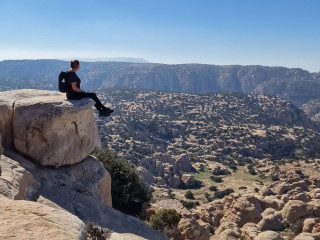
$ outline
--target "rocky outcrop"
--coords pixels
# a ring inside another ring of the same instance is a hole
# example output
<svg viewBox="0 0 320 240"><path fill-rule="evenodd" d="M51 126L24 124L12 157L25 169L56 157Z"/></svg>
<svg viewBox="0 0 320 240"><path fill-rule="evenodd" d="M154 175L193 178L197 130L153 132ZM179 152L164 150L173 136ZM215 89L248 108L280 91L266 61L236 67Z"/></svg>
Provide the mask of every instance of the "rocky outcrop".
<svg viewBox="0 0 320 240"><path fill-rule="evenodd" d="M6 156L1 156L0 166L1 170L0 177L0 195L13 199L24 199L37 202L37 204L45 205L52 208L70 213L84 222L93 222L114 232L120 233L125 232L148 239L166 239L161 233L149 227L138 219L134 217L126 215L116 210L111 208L111 182L110 175L103 166L96 158L89 156L82 162L68 166L57 168L49 168L39 167L31 161L13 152L8 151Z"/></svg>
<svg viewBox="0 0 320 240"><path fill-rule="evenodd" d="M60 166L73 164L81 161L89 155L96 147L100 146L100 139L95 121L91 108L95 102L85 99L74 101L67 101L64 94L50 91L34 90L18 90L0 93L0 112L2 113L0 119L0 130L4 142L5 148L15 148L16 150L34 161L43 165Z"/></svg>
<svg viewBox="0 0 320 240"><path fill-rule="evenodd" d="M75 239L83 240L87 239L86 235L85 224L77 217L63 210L56 209L45 205L34 202L21 200L17 201L11 200L0 196L0 239L51 239L49 240Z"/></svg>
<svg viewBox="0 0 320 240"><path fill-rule="evenodd" d="M111 183L110 175L102 163L90 154L100 143L96 125L91 108L93 103L87 99L76 101L67 101L63 95L56 92L32 90L23 90L0 93L0 131L5 149L5 155L0 155L0 239L15 239L19 238L28 239L86 239L86 233L85 222L91 222L110 231L113 238L142 239L153 239L158 240L167 239L162 234L144 223L137 218L122 213L112 208Z"/></svg>
<svg viewBox="0 0 320 240"><path fill-rule="evenodd" d="M206 229L197 222L194 218L189 218L191 219L183 219L179 222L178 227L179 230L183 239L186 240L209 240L209 233L207 229Z"/></svg>
<svg viewBox="0 0 320 240"><path fill-rule="evenodd" d="M312 208L306 204L306 203L299 200L291 200L287 202L282 211L282 215L283 219L289 222L289 223L293 223L297 220L304 217L312 214Z"/></svg>
<svg viewBox="0 0 320 240"><path fill-rule="evenodd" d="M231 222L237 224L237 226L241 228L244 224L248 222L257 223L261 220L261 216L262 210L261 206L256 198L252 196L248 197L238 197L237 195L230 207L226 212L224 216L221 220L220 222Z"/></svg>
<svg viewBox="0 0 320 240"><path fill-rule="evenodd" d="M11 159L1 155L0 168L1 169L0 176L0 194L7 197L11 199L20 200L28 200L32 199L38 190L40 186L39 182L38 182L30 172L24 168L17 162Z"/></svg>
<svg viewBox="0 0 320 240"><path fill-rule="evenodd" d="M145 158L140 161L140 165L137 169L138 174L143 178L144 182L150 185L155 185L161 187L166 187L179 188L185 184L191 188L195 183L194 178L189 174L182 174L186 172L193 170L189 157L185 154L175 157L168 154L159 153L155 153L152 158Z"/></svg>
<svg viewBox="0 0 320 240"><path fill-rule="evenodd" d="M2 136L0 131L0 155L4 153L4 149L2 145ZM1 158L1 157L0 156L0 158Z"/></svg>
<svg viewBox="0 0 320 240"><path fill-rule="evenodd" d="M254 239L257 240L283 240L283 239L280 235L279 233L272 231L264 231L266 232L262 232Z"/></svg>
<svg viewBox="0 0 320 240"><path fill-rule="evenodd" d="M300 233L299 235L294 238L294 240L320 240L320 236L309 233Z"/></svg>
<svg viewBox="0 0 320 240"><path fill-rule="evenodd" d="M304 232L300 234L294 239L318 239L320 230L319 215L320 217L320 205L318 200L320 191L317 187L319 179L315 177L311 178L291 172L283 173L280 180L267 184L254 194L246 188L240 192L232 193L220 200L215 200L209 203L199 206L191 216L185 213L184 218L194 217L201 225L208 224L214 229L214 235L209 239L218 240L241 239L245 240L274 239L287 239L285 233L289 231L297 231L297 228L302 225L301 230ZM298 198L303 200L297 200Z"/></svg>

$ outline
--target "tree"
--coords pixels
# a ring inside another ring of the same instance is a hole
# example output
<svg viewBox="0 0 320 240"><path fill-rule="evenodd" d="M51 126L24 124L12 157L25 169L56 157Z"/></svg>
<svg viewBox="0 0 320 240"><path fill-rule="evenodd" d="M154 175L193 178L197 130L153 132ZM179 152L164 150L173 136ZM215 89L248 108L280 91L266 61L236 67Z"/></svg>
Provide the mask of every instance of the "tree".
<svg viewBox="0 0 320 240"><path fill-rule="evenodd" d="M141 210L142 204L145 202L150 202L151 198L151 194L150 193L135 171L131 168L130 164L127 160L123 159L116 159L111 152L107 149L102 149L93 154L103 163L104 166L110 174L112 179L111 185L112 201L113 208L114 208L128 214L135 215L139 215Z"/></svg>
<svg viewBox="0 0 320 240"><path fill-rule="evenodd" d="M185 193L185 197L188 199L195 199L193 193L189 190Z"/></svg>

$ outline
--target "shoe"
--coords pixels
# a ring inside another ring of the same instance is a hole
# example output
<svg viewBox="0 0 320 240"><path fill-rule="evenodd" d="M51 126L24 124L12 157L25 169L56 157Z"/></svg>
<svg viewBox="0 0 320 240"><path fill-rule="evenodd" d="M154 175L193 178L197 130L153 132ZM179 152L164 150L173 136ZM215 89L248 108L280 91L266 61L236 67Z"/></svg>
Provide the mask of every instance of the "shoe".
<svg viewBox="0 0 320 240"><path fill-rule="evenodd" d="M99 111L99 116L103 116L107 117L111 115L110 114L115 110L112 110L108 108L107 109Z"/></svg>
<svg viewBox="0 0 320 240"><path fill-rule="evenodd" d="M114 112L114 110L113 109L107 108L105 107L102 111L110 114Z"/></svg>

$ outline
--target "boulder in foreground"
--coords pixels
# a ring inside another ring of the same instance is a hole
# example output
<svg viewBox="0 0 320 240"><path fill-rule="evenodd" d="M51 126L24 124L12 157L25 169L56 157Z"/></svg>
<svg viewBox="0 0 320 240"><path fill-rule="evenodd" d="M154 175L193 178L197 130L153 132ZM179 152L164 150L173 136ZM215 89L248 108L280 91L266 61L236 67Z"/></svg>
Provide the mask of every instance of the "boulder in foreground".
<svg viewBox="0 0 320 240"><path fill-rule="evenodd" d="M81 161L85 158L97 147L101 146L101 142L98 133L96 122L91 108L94 104L92 100L86 99L70 101L66 99L65 95L58 92L39 90L25 89L3 92L0 93L0 130L5 148L15 148L18 152L43 165L55 166L70 165Z"/></svg>
<svg viewBox="0 0 320 240"><path fill-rule="evenodd" d="M0 203L0 239L36 239L67 240L71 239L86 240L86 235L85 224L80 219L66 211L53 208L39 203L21 200L11 200L0 196L1 205Z"/></svg>

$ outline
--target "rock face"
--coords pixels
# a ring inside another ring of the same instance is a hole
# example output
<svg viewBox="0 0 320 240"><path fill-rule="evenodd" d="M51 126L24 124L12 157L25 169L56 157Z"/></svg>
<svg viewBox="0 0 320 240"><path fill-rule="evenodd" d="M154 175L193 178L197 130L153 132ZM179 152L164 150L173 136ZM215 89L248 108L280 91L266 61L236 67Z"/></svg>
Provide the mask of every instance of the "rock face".
<svg viewBox="0 0 320 240"><path fill-rule="evenodd" d="M189 186L194 185L195 181L192 176L187 174L183 174L183 172L187 172L193 170L190 160L188 156L184 154L175 158L168 154L159 153L155 153L152 158L146 158L141 160L141 165L137 169L138 174L143 178L144 182L150 185L156 185L160 187L167 187L178 188L185 184Z"/></svg>
<svg viewBox="0 0 320 240"><path fill-rule="evenodd" d="M4 149L2 145L2 136L0 131L0 155L4 153Z"/></svg>
<svg viewBox="0 0 320 240"><path fill-rule="evenodd" d="M77 217L63 210L59 210L45 205L29 201L18 201L10 200L0 195L0 238L3 239L53 239L51 240L74 239L83 240L87 239L86 235L85 224Z"/></svg>
<svg viewBox="0 0 320 240"><path fill-rule="evenodd" d="M290 69L282 67L250 66L244 66L234 65L224 66L200 64L185 64L171 65L148 63L138 63L94 62L86 64L82 71L87 81L83 82L83 86L88 89L99 88L111 88L115 87L128 88L147 89L161 91L168 91L192 93L238 92L266 94L270 94L293 101L295 103L300 104L320 97L320 88L319 73L312 74L305 70L294 68ZM40 86L47 89L53 89L55 85L56 75L59 70L64 63L57 60L37 60L33 61L23 60L5 61L0 62L0 70L4 76L14 79L13 81L5 81L1 84L6 87L19 86L22 80L27 86L32 88ZM42 78L45 74L49 78ZM28 69L36 69L36 71L31 71ZM19 67L19 73L15 70Z"/></svg>
<svg viewBox="0 0 320 240"><path fill-rule="evenodd" d="M189 219L183 219L179 222L178 227L178 228L181 233L183 239L186 240L209 240L209 232L204 227L200 226L198 222L193 218Z"/></svg>
<svg viewBox="0 0 320 240"><path fill-rule="evenodd" d="M137 218L124 214L112 208L111 183L111 176L99 160L89 155L94 148L101 145L91 107L93 103L87 99L71 102L67 101L63 95L56 92L32 90L22 90L0 93L0 125L1 141L5 148L5 154L0 156L0 239L87 239L85 226L84 222L91 222L112 232L113 239L119 237L131 239L151 239L158 240L167 239L162 234L144 223Z"/></svg>
<svg viewBox="0 0 320 240"><path fill-rule="evenodd" d="M0 172L0 194L1 194L11 199L20 200L28 200L32 199L34 195L40 186L40 185L31 173L24 168L17 162L10 159L4 156L1 156L0 167L1 171Z"/></svg>
<svg viewBox="0 0 320 240"><path fill-rule="evenodd" d="M70 101L66 100L65 95L57 92L34 90L16 90L14 91L4 92L0 93L0 110L3 114L0 120L0 130L4 138L5 148L12 148L13 146L22 154L43 165L60 166L73 164L79 162L85 158L97 147L101 145L100 139L94 117L91 108L95 102L85 99L74 101Z"/></svg>
<svg viewBox="0 0 320 240"><path fill-rule="evenodd" d="M283 240L283 239L280 235L279 233L272 231L266 231L264 232L263 232L259 234L258 235L255 239L256 240Z"/></svg>
<svg viewBox="0 0 320 240"><path fill-rule="evenodd" d="M289 223L293 223L300 218L307 216L311 214L312 214L312 208L310 207L305 203L299 200L291 200L287 202L282 211L282 213L283 219L287 220Z"/></svg>

